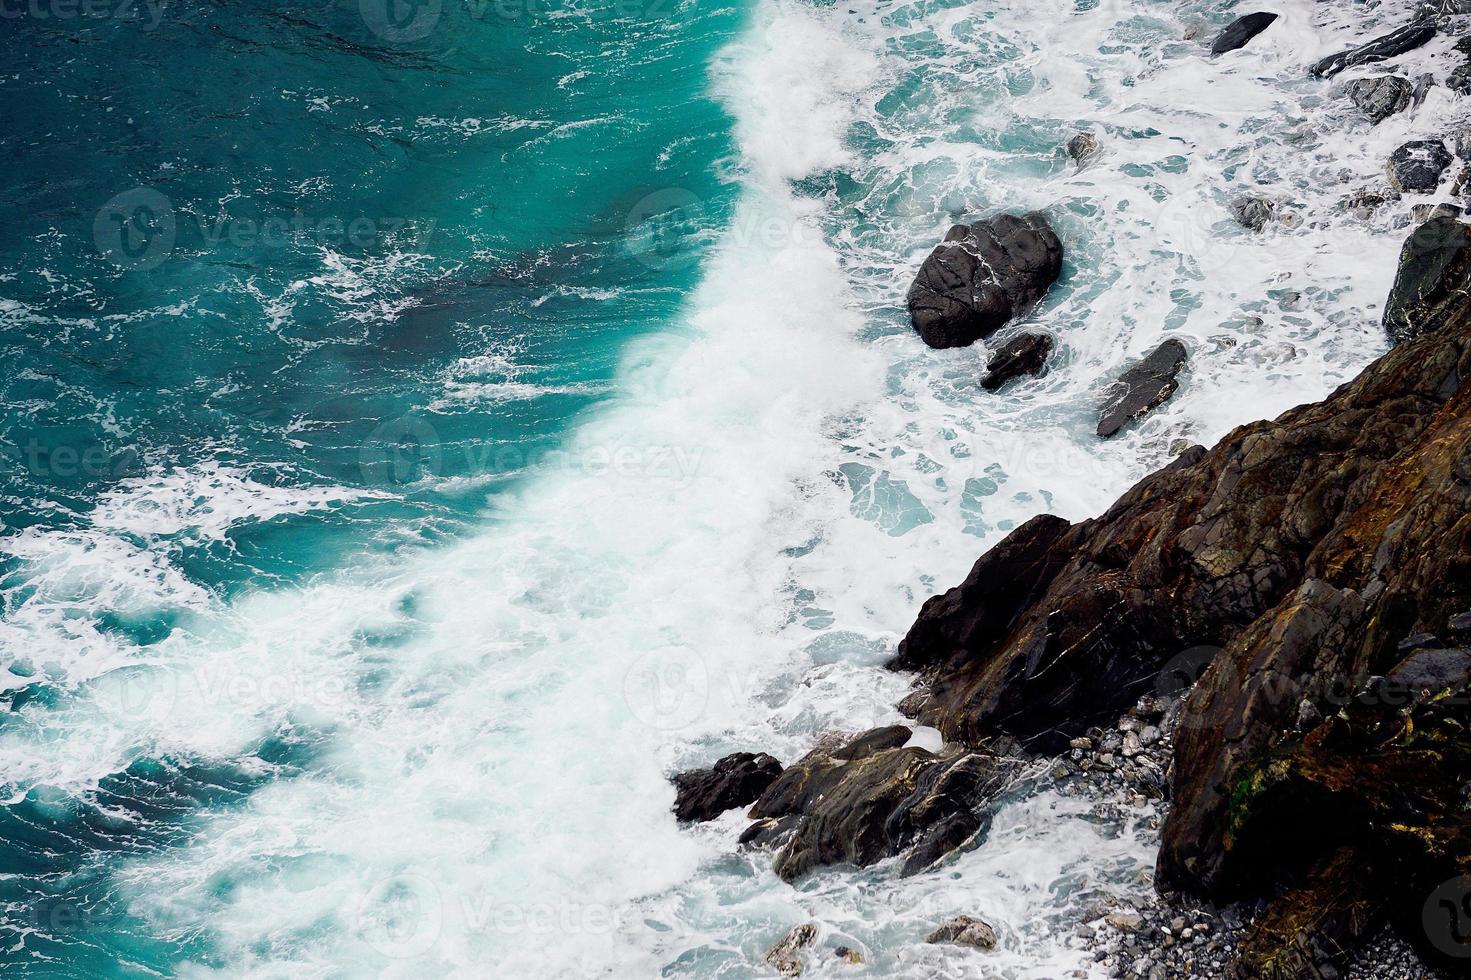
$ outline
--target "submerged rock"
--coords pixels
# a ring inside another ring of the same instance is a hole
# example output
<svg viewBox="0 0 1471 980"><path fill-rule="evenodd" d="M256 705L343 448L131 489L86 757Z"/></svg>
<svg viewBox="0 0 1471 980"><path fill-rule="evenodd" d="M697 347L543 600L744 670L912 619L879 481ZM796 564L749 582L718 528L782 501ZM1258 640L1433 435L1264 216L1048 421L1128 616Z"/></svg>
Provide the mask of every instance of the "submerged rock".
<svg viewBox="0 0 1471 980"><path fill-rule="evenodd" d="M981 386L988 391L996 391L1011 379L1024 375L1034 375L1039 374L1054 346L1052 336L1040 333L1022 333L1007 342L988 359L986 373L981 380Z"/></svg>
<svg viewBox="0 0 1471 980"><path fill-rule="evenodd" d="M1189 356L1183 343L1173 338L1164 342L1142 360L1130 368L1116 381L1100 414L1097 430L1098 437L1107 438L1115 434L1131 421L1138 419L1170 398L1178 389L1177 376Z"/></svg>
<svg viewBox="0 0 1471 980"><path fill-rule="evenodd" d="M1417 140L1403 144L1392 153L1387 167L1392 187L1402 193L1429 193L1435 191L1443 174L1453 161L1452 155L1440 140Z"/></svg>
<svg viewBox="0 0 1471 980"><path fill-rule="evenodd" d="M955 225L925 260L906 297L914 328L930 348L965 346L990 335L1040 299L1061 272L1062 244L1042 214L1032 213L1022 217L1005 214L970 225Z"/></svg>
<svg viewBox="0 0 1471 980"><path fill-rule="evenodd" d="M1396 278L1385 306L1383 321L1384 328L1394 342L1402 344L1436 328L1467 302L1465 290L1471 279L1471 228L1452 215L1435 216L1417 228L1407 239L1401 251Z"/></svg>
<svg viewBox="0 0 1471 980"><path fill-rule="evenodd" d="M1358 46L1320 60L1310 70L1310 74L1320 77L1331 77L1348 68L1387 60L1423 45L1435 36L1436 26L1428 20L1417 20L1409 25Z"/></svg>
<svg viewBox="0 0 1471 980"><path fill-rule="evenodd" d="M770 948L765 955L765 961L775 969L782 977L796 977L801 975L805 968L805 950L811 946L817 937L818 931L816 924L807 923L795 927L781 940Z"/></svg>
<svg viewBox="0 0 1471 980"><path fill-rule="evenodd" d="M926 943L963 945L986 950L994 949L997 944L997 937L993 927L981 920L967 915L959 915L947 920L929 934L926 938Z"/></svg>
<svg viewBox="0 0 1471 980"><path fill-rule="evenodd" d="M1268 198L1257 195L1244 195L1231 202L1230 211L1233 217L1240 225L1254 232L1260 232L1276 213L1277 207L1275 202Z"/></svg>
<svg viewBox="0 0 1471 980"><path fill-rule="evenodd" d="M1092 133L1084 132L1073 137L1067 144L1067 151L1069 156L1076 164L1079 170L1086 166L1100 151L1100 145Z"/></svg>
<svg viewBox="0 0 1471 980"><path fill-rule="evenodd" d="M1212 46L1212 54L1219 55L1243 47L1275 21L1278 17L1277 13L1264 12L1256 12L1241 17L1231 23L1216 39Z"/></svg>
<svg viewBox="0 0 1471 980"><path fill-rule="evenodd" d="M1350 100L1375 124L1408 107L1415 89L1408 79L1394 75L1384 75L1370 78L1352 80L1346 87L1346 92Z"/></svg>
<svg viewBox="0 0 1471 980"><path fill-rule="evenodd" d="M672 781L676 787L675 815L680 822L696 822L710 820L731 809L752 803L782 772L782 765L770 755L741 752L726 756L707 769L691 770L675 775Z"/></svg>

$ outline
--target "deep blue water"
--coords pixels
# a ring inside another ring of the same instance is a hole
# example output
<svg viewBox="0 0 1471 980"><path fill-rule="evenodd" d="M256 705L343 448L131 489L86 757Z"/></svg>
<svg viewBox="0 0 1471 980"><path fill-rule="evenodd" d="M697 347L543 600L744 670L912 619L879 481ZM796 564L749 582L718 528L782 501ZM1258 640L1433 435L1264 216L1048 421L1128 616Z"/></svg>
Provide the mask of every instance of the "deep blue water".
<svg viewBox="0 0 1471 980"><path fill-rule="evenodd" d="M708 94L711 55L742 26L739 3L503 1L199 2L145 6L6 5L0 25L0 149L6 192L0 200L0 491L3 507L5 613L19 620L44 605L43 630L16 628L0 637L7 664L0 736L26 743L90 676L86 664L51 657L46 629L62 649L72 629L140 657L177 627L169 613L132 614L85 583L48 590L19 541L55 541L96 529L98 507L162 485L178 492L115 515L106 533L140 549L163 549L190 585L219 597L305 580L373 553L430 546L459 535L558 442L576 416L602 399L628 339L665 325L696 278L701 249L731 208L729 121ZM113 859L187 844L196 815L246 800L265 776L146 753L78 797L6 772L0 820L0 970L40 976L168 974L181 962L220 966L208 932L160 938L115 900ZM313 739L261 743L256 757L280 778L310 763ZM230 506L253 507L274 493L287 503L273 516L232 522ZM314 489L331 488L307 509L290 504Z"/></svg>

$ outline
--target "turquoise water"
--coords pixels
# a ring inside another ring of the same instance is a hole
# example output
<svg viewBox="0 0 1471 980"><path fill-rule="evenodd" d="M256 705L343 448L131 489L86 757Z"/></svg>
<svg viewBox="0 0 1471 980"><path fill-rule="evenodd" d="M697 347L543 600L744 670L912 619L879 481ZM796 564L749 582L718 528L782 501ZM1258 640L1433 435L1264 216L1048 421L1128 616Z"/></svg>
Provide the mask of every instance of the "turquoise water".
<svg viewBox="0 0 1471 980"><path fill-rule="evenodd" d="M1402 235L1390 210L1365 222L1334 205L1380 172L1395 132L1348 125L1301 69L1306 54L1358 25L1318 0L1285 0L1282 19L1240 56L1207 60L1196 41L1231 18L1226 3L1111 0L675 3L668 0L358 0L327 7L257 3L110 7L30 0L0 9L0 140L10 192L0 200L0 447L4 526L0 536L0 969L33 976L752 977L770 945L800 922L820 924L811 976L1057 976L1100 967L1071 938L1086 904L1137 901L1153 861L1149 812L1099 820L1090 801L1019 789L980 839L931 872L900 880L890 867L823 869L791 888L737 843L739 812L693 829L674 825L668 774L744 749L797 759L822 735L894 723L908 679L880 669L927 595L962 578L978 552L1039 511L1088 518L1173 451L1332 390L1383 348L1377 313ZM917 263L953 221L1036 207L1066 242L1065 275L1026 323L1058 338L1048 373L991 395L976 386L986 346L929 352L910 331L902 299ZM1107 444L1091 434L1106 379L1169 335L1192 348L1179 395ZM1293 199L1310 219L1248 237L1225 207L1246 188ZM995 923L1002 943L984 955L922 942L939 920L962 911ZM1061 148L1085 127L1099 136L1103 155L1079 172ZM1459 118L1450 93L1432 89L1415 125ZM861 967L824 953L838 943L863 952Z"/></svg>
<svg viewBox="0 0 1471 980"><path fill-rule="evenodd" d="M294 584L368 556L445 544L478 520L491 498L546 463L573 419L605 397L620 352L631 338L666 326L696 278L700 250L730 212L730 120L708 94L711 57L742 25L740 5L715 3L304 4L273 2L136 6L134 16L20 16L0 31L0 97L7 192L0 207L0 344L8 369L0 390L0 483L7 534L70 542L101 560L163 553L173 574L220 602L242 592ZM111 873L119 858L184 845L200 812L237 806L263 783L313 766L312 742L285 734L222 764L155 754L144 744L123 752L130 764L83 791L50 790L22 766L10 766L0 816L0 965L41 976L170 971L183 962L220 965L207 930L163 940L117 900ZM101 595L84 573L46 579L33 553L12 547L1 570L10 619L0 732L10 747L46 742L91 679L181 630L179 606ZM172 488L132 506L98 538L98 509L147 486Z"/></svg>

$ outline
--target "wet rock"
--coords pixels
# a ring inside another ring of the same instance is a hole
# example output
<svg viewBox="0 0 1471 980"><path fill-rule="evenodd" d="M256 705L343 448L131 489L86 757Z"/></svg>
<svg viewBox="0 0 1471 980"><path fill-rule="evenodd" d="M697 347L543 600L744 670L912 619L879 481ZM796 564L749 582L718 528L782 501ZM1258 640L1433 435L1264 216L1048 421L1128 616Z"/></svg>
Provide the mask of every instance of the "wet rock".
<svg viewBox="0 0 1471 980"><path fill-rule="evenodd" d="M911 872L928 865L983 827L975 811L1015 775L1017 761L980 753L952 753L941 757L918 747L878 749L844 762L829 751L818 749L784 771L749 811L753 820L797 818L795 826L773 863L779 876L791 882L817 866L846 862L865 867L915 846Z"/></svg>
<svg viewBox="0 0 1471 980"><path fill-rule="evenodd" d="M994 949L997 944L997 937L993 928L982 920L966 915L960 915L947 920L929 934L926 938L926 943L963 945L986 950Z"/></svg>
<svg viewBox="0 0 1471 980"><path fill-rule="evenodd" d="M1348 83L1345 90L1350 100L1375 124L1408 107L1414 92L1414 87L1408 79L1395 75L1385 75L1355 80Z"/></svg>
<svg viewBox="0 0 1471 980"><path fill-rule="evenodd" d="M1230 211L1234 219L1245 228L1257 232L1262 231L1276 213L1277 207L1275 202L1268 198L1254 195L1247 195L1235 199L1230 206Z"/></svg>
<svg viewBox="0 0 1471 980"><path fill-rule="evenodd" d="M924 261L906 299L914 328L930 348L965 346L990 335L1038 301L1061 272L1062 244L1042 214L1032 213L1021 217L1005 214L970 225L955 225Z"/></svg>
<svg viewBox="0 0 1471 980"><path fill-rule="evenodd" d="M1436 189L1443 174L1452 162L1453 157L1440 140L1415 140L1402 145L1391 154L1388 165L1388 172L1391 184L1395 190L1404 193L1430 193Z"/></svg>
<svg viewBox="0 0 1471 980"><path fill-rule="evenodd" d="M833 951L836 958L851 964L859 964L863 962L862 954L858 951L846 946L838 946Z"/></svg>
<svg viewBox="0 0 1471 980"><path fill-rule="evenodd" d="M1142 922L1141 916L1136 913L1118 911L1107 914L1104 918L1105 923L1115 930L1122 932L1133 932L1139 929Z"/></svg>
<svg viewBox="0 0 1471 980"><path fill-rule="evenodd" d="M710 820L731 809L750 804L758 798L782 771L781 763L767 754L736 753L718 760L712 768L679 772L672 780L676 789L675 814L680 822L696 822Z"/></svg>
<svg viewBox="0 0 1471 980"><path fill-rule="evenodd" d="M1471 229L1453 216L1432 217L1414 230L1402 247L1395 281L1385 306L1383 324L1391 339L1397 343L1413 340L1425 332L1437 329L1465 303L1465 287L1471 276Z"/></svg>
<svg viewBox="0 0 1471 980"><path fill-rule="evenodd" d="M997 391L1008 381L1023 375L1035 375L1040 373L1055 343L1050 335L1038 333L1022 333L1011 339L992 355L987 362L987 371L981 380L981 386L988 391Z"/></svg>
<svg viewBox="0 0 1471 980"><path fill-rule="evenodd" d="M1170 398L1178 388L1177 376L1187 360L1188 352L1183 343L1173 338L1163 343L1138 363L1128 369L1114 385L1100 414L1097 430L1098 437L1107 438L1115 434L1131 421L1138 419Z"/></svg>
<svg viewBox="0 0 1471 980"><path fill-rule="evenodd" d="M817 937L818 931L816 924L807 923L795 927L781 940L770 948L765 955L765 961L785 977L796 977L801 975L805 968L805 950L811 946Z"/></svg>
<svg viewBox="0 0 1471 980"><path fill-rule="evenodd" d="M1418 204L1411 207L1411 218L1416 224L1421 224L1433 218L1446 217L1453 219L1460 219L1464 213L1460 207L1443 203L1434 204Z"/></svg>
<svg viewBox="0 0 1471 980"><path fill-rule="evenodd" d="M1278 14L1267 12L1256 12L1241 17L1231 23L1216 39L1211 48L1213 56L1242 48L1270 25L1278 18Z"/></svg>
<svg viewBox="0 0 1471 980"><path fill-rule="evenodd" d="M1069 156L1076 164L1079 170L1083 169L1100 151L1099 143L1093 134L1085 132L1073 137L1067 144L1067 151Z"/></svg>
<svg viewBox="0 0 1471 980"><path fill-rule="evenodd" d="M908 726L896 725L872 729L856 737L832 753L832 759L850 761L865 758L881 750L903 746L912 737L912 730Z"/></svg>
<svg viewBox="0 0 1471 980"><path fill-rule="evenodd" d="M1419 20L1402 28L1358 46L1320 60L1310 70L1310 74L1320 77L1331 77L1348 68L1387 60L1426 44L1436 33L1435 25L1427 20Z"/></svg>
<svg viewBox="0 0 1471 980"><path fill-rule="evenodd" d="M1467 63L1453 70L1446 78L1446 87L1452 91L1462 95L1471 95L1471 63Z"/></svg>

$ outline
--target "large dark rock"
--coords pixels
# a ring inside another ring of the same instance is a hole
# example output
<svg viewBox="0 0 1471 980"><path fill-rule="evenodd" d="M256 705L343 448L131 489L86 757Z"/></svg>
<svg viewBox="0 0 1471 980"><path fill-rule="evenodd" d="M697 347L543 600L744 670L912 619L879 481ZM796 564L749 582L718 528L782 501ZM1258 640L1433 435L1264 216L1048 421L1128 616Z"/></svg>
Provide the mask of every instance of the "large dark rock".
<svg viewBox="0 0 1471 980"><path fill-rule="evenodd" d="M1331 77L1348 68L1387 60L1423 45L1433 38L1436 32L1435 24L1428 20L1418 20L1406 26L1358 46L1320 60L1310 70L1310 74L1321 77Z"/></svg>
<svg viewBox="0 0 1471 980"><path fill-rule="evenodd" d="M782 766L776 759L764 753L756 754L741 752L719 759L712 768L686 771L675 775L672 780L676 789L675 815L680 822L696 822L710 820L731 809L749 804L758 798L782 772Z"/></svg>
<svg viewBox="0 0 1471 980"><path fill-rule="evenodd" d="M1023 375L1034 375L1040 373L1055 343L1050 335L1038 333L1021 333L1007 342L988 359L986 373L981 380L981 386L988 391L997 391L1008 381Z"/></svg>
<svg viewBox="0 0 1471 980"><path fill-rule="evenodd" d="M1408 79L1395 75L1383 75L1353 80L1346 87L1346 93L1351 101L1375 124L1408 107L1415 89Z"/></svg>
<svg viewBox="0 0 1471 980"><path fill-rule="evenodd" d="M783 844L773 864L779 876L790 882L819 866L844 862L866 867L918 844L903 869L906 874L918 871L976 834L985 824L976 809L997 793L1015 773L1016 763L1011 759L975 752L935 754L914 746L853 753L845 762L830 748L818 748L784 771L748 812L763 829L775 830L787 820L780 836L772 835L767 840ZM872 747L878 739L861 736L854 742ZM751 842L759 842L761 831L755 832Z"/></svg>
<svg viewBox="0 0 1471 980"><path fill-rule="evenodd" d="M1234 219L1241 225L1249 230L1256 232L1261 232L1275 215L1277 210L1276 203L1269 198L1258 195L1244 195L1232 201L1230 205L1230 211Z"/></svg>
<svg viewBox="0 0 1471 980"><path fill-rule="evenodd" d="M1142 360L1127 370L1114 384L1101 411L1097 427L1098 436L1105 439L1114 435L1130 422L1141 417L1170 398L1178 388L1177 376L1187 360L1188 352L1183 343L1174 339L1165 341Z"/></svg>
<svg viewBox="0 0 1471 980"><path fill-rule="evenodd" d="M925 260L906 297L914 328L931 348L963 347L991 334L1038 301L1061 272L1062 244L1042 214L1032 213L1022 217L1005 214L970 225L955 225Z"/></svg>
<svg viewBox="0 0 1471 980"><path fill-rule="evenodd" d="M1217 55L1242 48L1270 25L1278 18L1278 14L1267 12L1256 12L1241 17L1231 23L1217 38L1212 46L1212 54Z"/></svg>
<svg viewBox="0 0 1471 980"><path fill-rule="evenodd" d="M1443 174L1453 161L1452 155L1440 140L1417 140L1403 144L1391 154L1387 168L1391 184L1400 193L1430 193L1435 191Z"/></svg>
<svg viewBox="0 0 1471 980"><path fill-rule="evenodd" d="M1467 303L1466 285L1471 279L1471 228L1454 217L1447 215L1432 218L1414 230L1402 248L1395 282L1385 306L1383 324L1390 337L1397 343L1408 341L1429 330L1433 330Z"/></svg>

